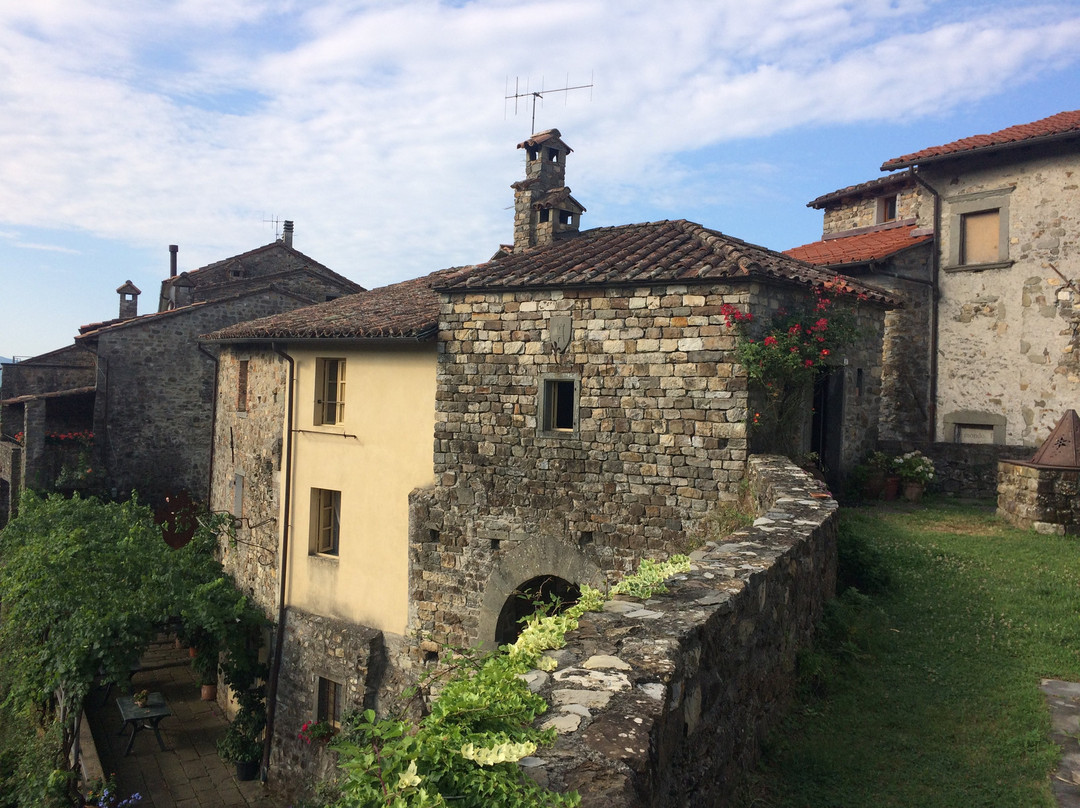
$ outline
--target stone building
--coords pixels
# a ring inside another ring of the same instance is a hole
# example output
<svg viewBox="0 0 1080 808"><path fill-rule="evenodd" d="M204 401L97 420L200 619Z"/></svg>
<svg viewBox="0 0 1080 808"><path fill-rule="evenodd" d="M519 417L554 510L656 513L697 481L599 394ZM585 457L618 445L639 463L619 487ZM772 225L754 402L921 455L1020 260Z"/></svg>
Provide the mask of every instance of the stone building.
<svg viewBox="0 0 1080 808"><path fill-rule="evenodd" d="M16 505L18 492L25 486L51 488L58 484L56 464L45 447L59 435L76 431L83 436L83 455L63 461L79 465L74 475L67 472L60 483L121 496L135 489L151 502L185 488L197 499L205 499L210 467L212 403L215 372L213 358L198 349L197 335L243 320L252 319L358 291L363 288L294 249L290 222L284 239L194 271L177 274L174 247L169 278L163 282L158 312L138 315L139 289L129 281L117 290L120 297L118 318L82 327L73 347L5 366L0 394L0 452L5 514Z"/></svg>
<svg viewBox="0 0 1080 808"><path fill-rule="evenodd" d="M823 211L823 235L819 241L786 250L785 254L859 279L895 294L904 303L886 314L882 369L879 439L918 446L930 440L933 354L931 339L934 311L931 211L927 191L917 184L910 170L824 194L807 205Z"/></svg>
<svg viewBox="0 0 1080 808"><path fill-rule="evenodd" d="M823 240L786 251L789 255L841 270L898 293L906 306L887 315L880 437L894 447L921 448L934 455L945 491L983 496L995 494L998 458L1029 457L1066 410L1074 406L1080 380L1077 336L1080 313L1076 276L1080 273L1080 235L1074 213L1080 157L1080 111L1071 111L985 135L969 137L886 161L880 168L897 173L820 197L809 205L825 210Z"/></svg>
<svg viewBox="0 0 1080 808"><path fill-rule="evenodd" d="M515 241L489 261L217 331L204 340L220 357L211 506L238 517L237 541L222 543L227 567L278 624L271 697L275 742L271 761L280 774L303 768L311 751L294 741L303 721L334 718L345 708L375 705L401 669L436 662L445 645L493 644L513 639L522 593L571 597L582 583L598 585L640 561L684 549L711 505L737 498L749 451L748 415L754 405L724 313L725 304L761 316L809 300L834 274L684 220L579 230L582 207L564 186L568 145L551 129L524 142L527 181L515 184ZM875 440L882 318L888 295L856 283L865 298L866 339L837 364L826 417L817 424L841 465L855 462ZM808 406L805 441L812 432Z"/></svg>

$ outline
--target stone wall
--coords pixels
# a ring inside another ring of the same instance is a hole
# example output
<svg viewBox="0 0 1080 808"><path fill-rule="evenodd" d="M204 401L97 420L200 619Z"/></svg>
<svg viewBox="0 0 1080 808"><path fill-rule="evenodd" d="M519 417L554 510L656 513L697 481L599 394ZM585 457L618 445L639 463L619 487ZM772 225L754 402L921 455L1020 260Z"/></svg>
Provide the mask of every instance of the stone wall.
<svg viewBox="0 0 1080 808"><path fill-rule="evenodd" d="M945 439L945 423L957 413L971 412L1005 419L1004 444L1037 447L1068 408L1074 407L1080 388L1080 297L1074 285L1080 274L1080 235L1074 211L1080 158L1075 144L1043 147L1037 154L1029 150L1014 150L981 160L951 161L919 170L942 195L940 305L940 353L937 413L937 434ZM1005 222L1001 238L1005 251L1000 262L973 266L957 265L960 215L975 209L999 209Z"/></svg>
<svg viewBox="0 0 1080 808"><path fill-rule="evenodd" d="M374 693L368 689L368 680L378 680L387 661L381 631L289 608L286 613L285 633L275 721L275 741L271 750L270 769L273 785L284 794L293 795L327 771L335 762L333 756L320 746L307 744L297 737L303 723L317 719L318 681L320 677L334 681L343 686L343 711L360 710L375 706Z"/></svg>
<svg viewBox="0 0 1080 808"><path fill-rule="evenodd" d="M210 504L213 511L232 513L235 518L235 540L221 543L221 559L226 571L235 577L239 585L272 621L277 617L279 575L278 560L280 495L286 408L288 395L288 362L268 348L247 348L243 346L224 346L219 354L213 473ZM246 410L237 409L240 361L247 361ZM237 477L242 478L242 497L237 498Z"/></svg>
<svg viewBox="0 0 1080 808"><path fill-rule="evenodd" d="M997 514L1021 529L1033 529L1040 533L1060 535L1075 535L1080 533L1080 470L1042 468L1018 462L1002 462L998 464Z"/></svg>
<svg viewBox="0 0 1080 808"><path fill-rule="evenodd" d="M170 492L187 489L197 501L207 499L210 470L212 405L215 371L213 359L198 349L197 337L231 324L289 310L300 304L295 298L272 291L261 295L213 303L142 318L104 332L97 338L98 368L98 395L95 407L96 446L109 477L109 487L121 496L136 488L144 498L154 502Z"/></svg>
<svg viewBox="0 0 1080 808"><path fill-rule="evenodd" d="M718 312L724 302L748 308L749 291L729 288L672 286L661 288L473 294L452 297L441 322L435 443L436 488L413 496L414 518L411 530L412 626L433 643L469 644L493 639L477 635L487 580L501 558L524 540L560 548L546 555L578 558L584 568L626 572L643 556L669 553L713 501L734 498L746 459L746 381L733 361L734 335ZM545 377L574 380L579 390L578 423L573 431L545 431L538 403ZM563 351L555 346L551 325L554 318L566 318L569 339Z"/></svg>
<svg viewBox="0 0 1080 808"><path fill-rule="evenodd" d="M693 552L693 571L669 581L669 592L642 603L624 599L609 602L602 613L585 615L563 649L548 653L559 662L553 674L534 671L528 677L529 685L553 706L537 723L558 730L557 744L522 762L527 772L550 788L580 791L583 808L693 806L724 806L730 800L733 785L756 761L761 741L781 715L795 677L796 653L808 643L836 582L836 503L809 477L782 458L752 456L748 476L761 513L753 526Z"/></svg>
<svg viewBox="0 0 1080 808"><path fill-rule="evenodd" d="M823 235L828 235L842 233L849 230L872 227L878 224L878 196L870 196L858 199L846 198L829 204L824 211L823 224ZM897 222L911 219L922 220L929 224L932 214L932 201L926 202L927 194L920 188L914 185L910 188L883 190L879 196L897 195Z"/></svg>
<svg viewBox="0 0 1080 808"><path fill-rule="evenodd" d="M953 496L972 498L990 498L998 496L998 465L1000 460L1011 459L1029 459L1035 450L1026 447L945 443L935 443L922 451L935 463L935 479L931 489ZM882 448L897 454L908 449L895 444L886 444Z"/></svg>
<svg viewBox="0 0 1080 808"><path fill-rule="evenodd" d="M930 383L933 297L932 276L933 246L929 243L901 252L881 265L875 265L861 280L894 293L902 299L904 305L886 314L883 348L882 395L880 406L879 431L881 439L922 443L929 439L931 418Z"/></svg>

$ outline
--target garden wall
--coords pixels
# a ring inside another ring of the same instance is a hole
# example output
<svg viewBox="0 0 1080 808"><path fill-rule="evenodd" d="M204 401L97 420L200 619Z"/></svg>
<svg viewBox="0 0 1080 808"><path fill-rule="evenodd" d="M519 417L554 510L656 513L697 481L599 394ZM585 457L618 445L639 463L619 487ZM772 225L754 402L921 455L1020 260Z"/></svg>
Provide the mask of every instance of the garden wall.
<svg viewBox="0 0 1080 808"><path fill-rule="evenodd" d="M669 592L645 602L613 600L599 614L586 614L564 648L552 653L560 664L552 674L536 671L529 675L530 686L553 706L538 722L560 732L555 746L522 761L528 772L552 789L580 791L583 808L634 808L697 805L724 806L730 799L732 786L757 759L761 741L780 716L794 681L797 652L808 644L825 603L835 593L837 505L814 480L781 457L751 457L748 473L760 517L751 526L693 553L693 570L669 582Z"/></svg>
<svg viewBox="0 0 1080 808"><path fill-rule="evenodd" d="M1040 533L1062 535L1077 535L1080 531L1080 473L1077 469L1047 468L1019 462L1000 462L998 466L998 515L1021 529L1033 529Z"/></svg>

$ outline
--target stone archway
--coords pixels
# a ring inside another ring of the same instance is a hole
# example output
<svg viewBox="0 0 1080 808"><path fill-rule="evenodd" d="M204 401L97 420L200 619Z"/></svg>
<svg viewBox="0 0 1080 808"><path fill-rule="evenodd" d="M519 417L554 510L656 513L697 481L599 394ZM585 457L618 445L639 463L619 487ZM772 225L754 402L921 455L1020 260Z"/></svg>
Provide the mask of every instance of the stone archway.
<svg viewBox="0 0 1080 808"><path fill-rule="evenodd" d="M576 603L580 596L581 591L579 586L559 577L546 575L533 578L519 585L504 603L496 623L494 638L495 644L499 646L515 642L523 627L523 620L535 612L538 607L547 607L550 614L559 614Z"/></svg>
<svg viewBox="0 0 1080 808"><path fill-rule="evenodd" d="M520 542L500 555L485 583L478 623L477 643L489 648L494 644L501 614L508 604L522 589L543 580L561 581L560 587L571 587L577 591L583 583L600 589L605 583L605 578L599 566L576 547L562 540L547 536L537 536ZM572 590L562 589L564 593Z"/></svg>

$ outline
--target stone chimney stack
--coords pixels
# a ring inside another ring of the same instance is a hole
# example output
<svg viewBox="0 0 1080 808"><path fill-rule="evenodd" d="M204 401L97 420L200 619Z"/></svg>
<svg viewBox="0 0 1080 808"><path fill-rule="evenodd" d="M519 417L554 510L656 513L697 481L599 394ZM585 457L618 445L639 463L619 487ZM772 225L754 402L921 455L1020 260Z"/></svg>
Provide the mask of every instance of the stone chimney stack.
<svg viewBox="0 0 1080 808"><path fill-rule="evenodd" d="M565 166L567 155L573 150L562 141L559 130L551 129L533 135L516 147L526 150L526 178L511 185L515 192L514 253L520 252L532 247L551 245L560 233L578 232L580 216L586 209L570 195L570 189L565 186Z"/></svg>
<svg viewBox="0 0 1080 808"><path fill-rule="evenodd" d="M115 291L120 295L119 314L119 320L128 320L133 319L138 316L137 311L137 301L138 295L142 293L129 279L124 284Z"/></svg>
<svg viewBox="0 0 1080 808"><path fill-rule="evenodd" d="M283 228L282 241L285 246L292 248L293 244L294 222L291 220L285 220L283 224Z"/></svg>

